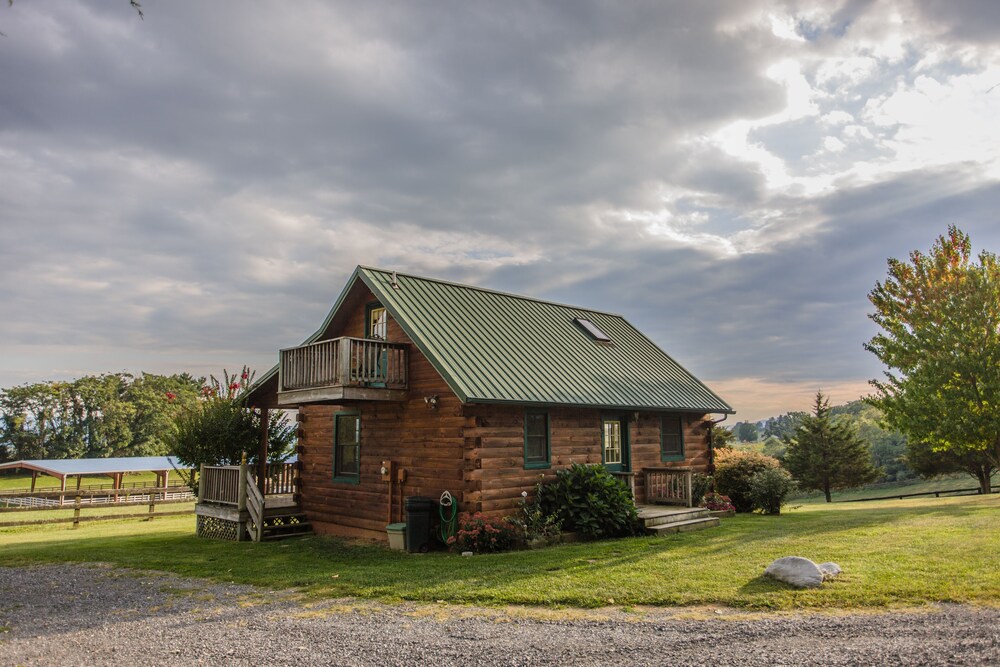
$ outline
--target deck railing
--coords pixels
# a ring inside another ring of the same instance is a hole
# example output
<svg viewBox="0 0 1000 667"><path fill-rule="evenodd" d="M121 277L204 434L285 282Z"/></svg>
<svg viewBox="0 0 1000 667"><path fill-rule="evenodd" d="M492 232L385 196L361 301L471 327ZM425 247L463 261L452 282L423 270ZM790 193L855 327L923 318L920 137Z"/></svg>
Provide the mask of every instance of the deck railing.
<svg viewBox="0 0 1000 667"><path fill-rule="evenodd" d="M230 466L203 466L199 486L199 502L206 502L236 506L240 506L240 465ZM265 480L265 495L297 494L298 477L296 464L280 462L268 464L267 476ZM255 470L249 468L246 473L252 484L256 489Z"/></svg>
<svg viewBox="0 0 1000 667"><path fill-rule="evenodd" d="M210 466L202 465L198 488L198 502L209 502L236 506L239 504L240 466Z"/></svg>
<svg viewBox="0 0 1000 667"><path fill-rule="evenodd" d="M378 340L343 337L280 350L279 391L285 391L340 386L375 387L394 389L405 389L407 385L407 346Z"/></svg>
<svg viewBox="0 0 1000 667"><path fill-rule="evenodd" d="M652 467L644 469L646 503L676 504L688 507L692 507L692 469L684 467Z"/></svg>

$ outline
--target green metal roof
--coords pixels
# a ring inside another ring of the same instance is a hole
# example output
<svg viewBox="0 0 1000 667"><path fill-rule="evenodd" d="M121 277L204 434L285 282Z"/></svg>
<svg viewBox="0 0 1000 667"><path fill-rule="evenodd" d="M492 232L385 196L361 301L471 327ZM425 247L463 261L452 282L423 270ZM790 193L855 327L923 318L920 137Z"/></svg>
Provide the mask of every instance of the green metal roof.
<svg viewBox="0 0 1000 667"><path fill-rule="evenodd" d="M359 266L330 317L335 313L356 277L366 284L463 402L580 406L635 409L686 410L730 414L734 410L621 316L438 280L395 274L377 269ZM574 319L588 319L611 339L610 343L596 342Z"/></svg>

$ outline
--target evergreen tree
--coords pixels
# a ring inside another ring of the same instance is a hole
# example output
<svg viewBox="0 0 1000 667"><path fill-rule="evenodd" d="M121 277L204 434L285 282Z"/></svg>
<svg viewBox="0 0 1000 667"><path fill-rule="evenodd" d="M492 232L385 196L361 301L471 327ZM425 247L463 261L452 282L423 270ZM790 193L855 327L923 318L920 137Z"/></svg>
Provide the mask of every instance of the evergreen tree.
<svg viewBox="0 0 1000 667"><path fill-rule="evenodd" d="M879 470L872 465L868 445L861 440L853 426L844 420L833 420L828 400L818 391L812 413L803 418L793 437L788 440L788 446L784 458L784 465L792 474L802 488L822 490L827 502L831 502L831 490L857 486L874 481L879 475Z"/></svg>

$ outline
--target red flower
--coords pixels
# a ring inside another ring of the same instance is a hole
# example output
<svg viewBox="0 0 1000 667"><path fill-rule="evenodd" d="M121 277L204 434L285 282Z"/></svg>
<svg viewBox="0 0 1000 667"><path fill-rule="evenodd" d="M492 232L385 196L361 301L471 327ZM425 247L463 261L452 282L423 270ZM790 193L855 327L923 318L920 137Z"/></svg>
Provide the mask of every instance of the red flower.
<svg viewBox="0 0 1000 667"><path fill-rule="evenodd" d="M168 402L173 402L176 398L176 394L172 392L167 392L166 391L165 396Z"/></svg>
<svg viewBox="0 0 1000 667"><path fill-rule="evenodd" d="M229 389L232 391L235 391L239 389L241 385L237 382L234 382L229 385Z"/></svg>
<svg viewBox="0 0 1000 667"><path fill-rule="evenodd" d="M249 375L248 371L244 371L241 376L241 379L244 380L244 381L248 379Z"/></svg>

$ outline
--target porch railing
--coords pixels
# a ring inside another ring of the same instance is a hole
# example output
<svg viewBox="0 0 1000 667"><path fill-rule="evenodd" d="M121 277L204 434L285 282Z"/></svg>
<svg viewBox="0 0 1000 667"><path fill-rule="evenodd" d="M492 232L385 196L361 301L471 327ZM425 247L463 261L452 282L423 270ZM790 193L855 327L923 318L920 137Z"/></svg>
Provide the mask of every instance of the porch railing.
<svg viewBox="0 0 1000 667"><path fill-rule="evenodd" d="M674 504L692 507L692 469L684 467L652 467L643 469L644 475L646 502L651 503Z"/></svg>
<svg viewBox="0 0 1000 667"><path fill-rule="evenodd" d="M198 501L238 506L240 495L240 466L210 466L202 465L198 486Z"/></svg>
<svg viewBox="0 0 1000 667"><path fill-rule="evenodd" d="M207 502L240 507L241 466L236 465L228 466L202 466L200 480L198 488L199 492L198 497L199 502ZM298 478L296 463L273 463L268 465L267 476L265 480L265 496L272 495L295 494L298 489ZM251 485L256 488L256 471L248 468L246 473Z"/></svg>
<svg viewBox="0 0 1000 667"><path fill-rule="evenodd" d="M377 340L343 337L280 350L279 391L341 386L378 387L393 389L405 389L407 385L407 345Z"/></svg>

